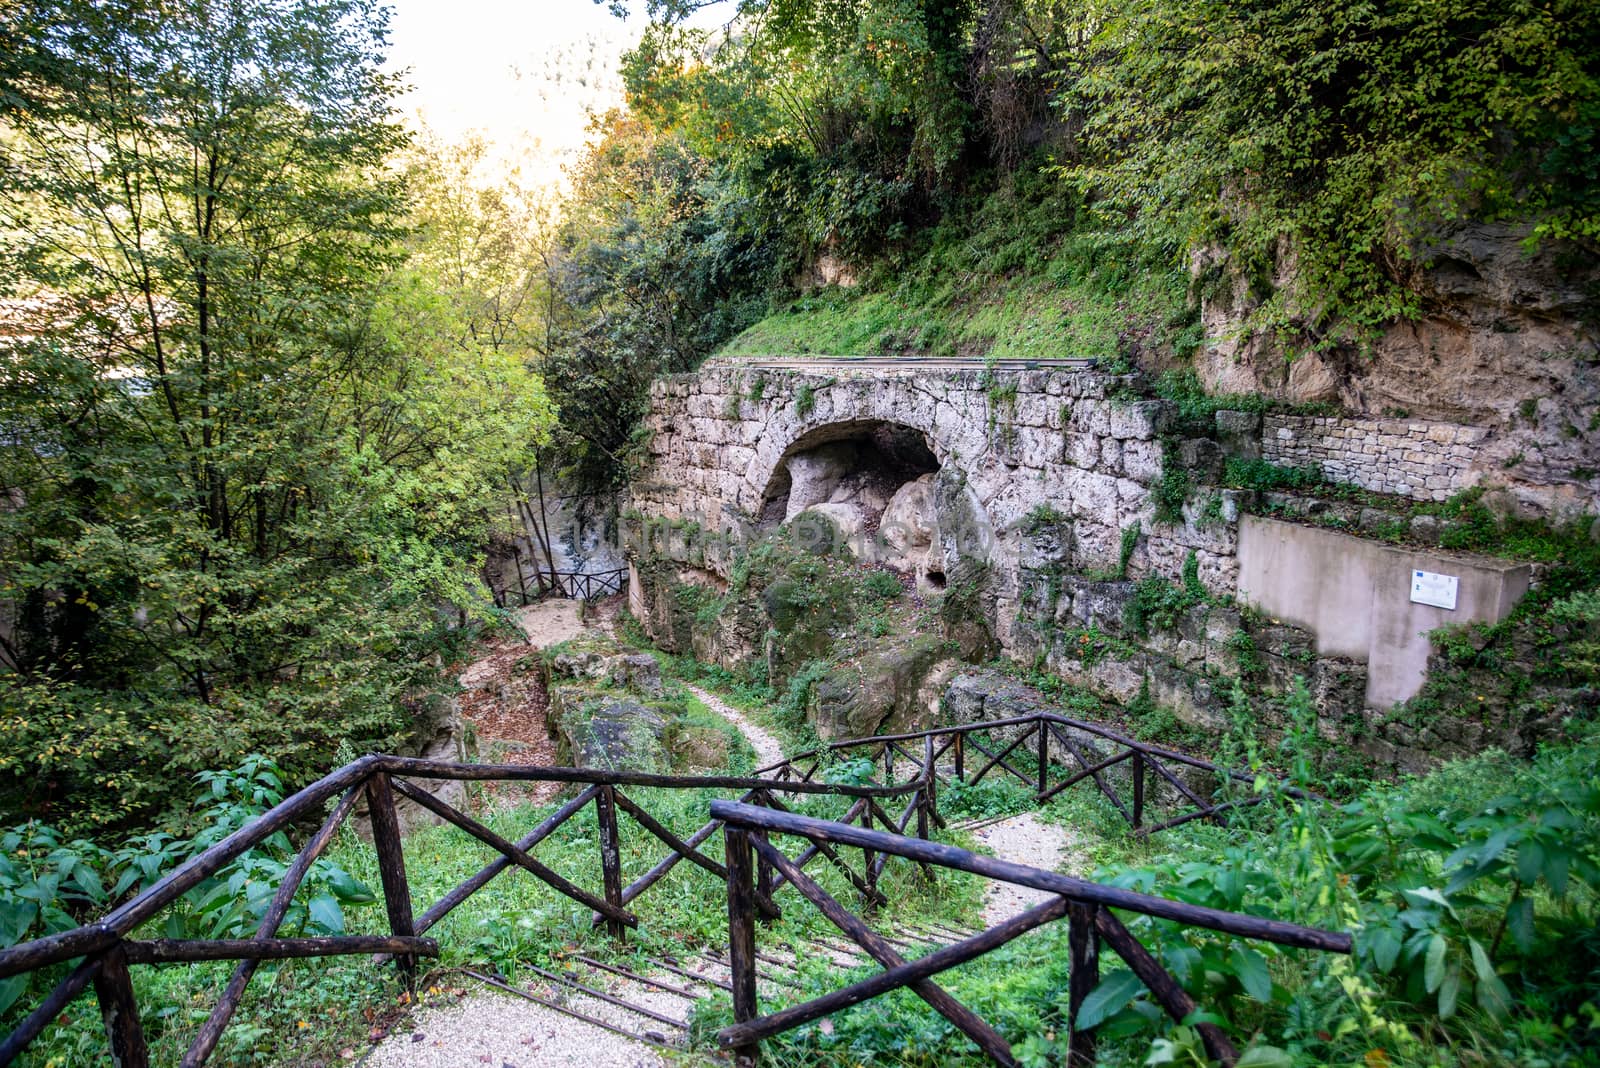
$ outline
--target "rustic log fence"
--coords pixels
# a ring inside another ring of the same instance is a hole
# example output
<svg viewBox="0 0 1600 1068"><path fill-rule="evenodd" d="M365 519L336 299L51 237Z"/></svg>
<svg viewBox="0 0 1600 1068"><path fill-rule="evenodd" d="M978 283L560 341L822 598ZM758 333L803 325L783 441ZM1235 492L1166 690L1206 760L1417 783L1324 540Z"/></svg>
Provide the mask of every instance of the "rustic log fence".
<svg viewBox="0 0 1600 1068"><path fill-rule="evenodd" d="M684 860L728 883L730 915L777 917L776 894L787 884L843 924L836 902L822 907L819 887L803 870L819 857L842 872L866 911L887 903L878 883L891 858L908 859L930 880L939 866L977 872L1064 894L1063 911L1100 932L1081 949L1089 956L1102 939L1127 958L1139 955L1109 912L1092 911L1110 890L981 858L928 841L934 829L947 826L938 805L941 782L979 783L989 774L1013 775L1044 801L1088 777L1142 834L1201 818L1220 819L1235 802L1206 802L1165 765L1174 762L1222 776L1243 777L1187 755L1127 739L1093 725L1042 712L1031 716L833 743L744 776L679 776L576 768L461 764L382 755L364 756L304 788L93 923L0 950L0 979L70 962L78 962L0 1044L0 1068L4 1068L92 984L99 1001L113 1055L121 1068L144 1068L150 1061L128 967L230 959L239 962L180 1063L188 1068L207 1062L262 960L374 954L392 960L409 985L420 958L439 956L438 942L426 935L461 904L513 865L591 912L592 922L619 939L640 922L631 907ZM138 931L195 887L277 833L308 822L332 805L289 866L253 936L236 940L139 939ZM301 882L362 798L367 803L389 934L310 938L277 937ZM416 915L395 810L397 796L414 803L493 849L499 856ZM557 782L579 787L578 793L515 843L416 784L418 780ZM590 805L599 831L599 892L581 888L536 858L536 846ZM738 790L737 801L713 801L710 820L686 838L679 837L625 791L637 788ZM625 818L667 847L661 861L624 886L620 861L619 828ZM1051 906L923 959L959 963L1059 915ZM831 758L858 750L884 763L881 783L814 782ZM908 965L855 921L846 932L919 994L931 986L922 960ZM1151 827L1143 823L1146 772L1170 784L1194 809ZM837 821L820 821L791 813L782 795L826 795L849 800L848 811ZM792 859L760 838L768 830L799 834L804 827L810 842ZM1130 808L1103 773L1124 761L1132 764ZM725 836L724 861L702 849L724 825L729 811L745 822ZM1110 756L1094 756L1063 728L1082 731L1120 748ZM943 1005L968 1035L988 1034L964 1009ZM1008 759L1025 745L1038 759L1032 775ZM731 928L730 956L745 960L742 927ZM754 1012L740 981L733 984L736 1006ZM860 867L851 864L839 845L862 849ZM1129 963L1156 993L1151 967ZM1052 759L1052 741L1077 767ZM1000 1048L991 1035L979 1044L992 1054ZM969 776L965 765L977 756L981 766ZM1187 914L1146 911L1187 922ZM776 822L753 823L752 811Z"/></svg>
<svg viewBox="0 0 1600 1068"><path fill-rule="evenodd" d="M1347 954L1354 948L1351 935L1203 907L1090 882L973 853L957 847L735 802L713 801L711 815L724 824L732 995L735 1023L717 1033L718 1043L745 1064L755 1062L759 1042L864 1001L907 986L954 1025L998 1065L1015 1066L1009 1043L994 1028L932 981L934 975L990 952L1026 932L1065 917L1069 925L1069 1065L1079 1068L1095 1063L1094 1032L1075 1028L1078 1012L1098 981L1100 945L1109 946L1145 985L1160 1005L1176 1022L1189 1018L1200 1006L1111 910L1116 909L1280 945ZM774 834L796 836L809 842L808 848L861 848L864 857L895 855L931 868L961 871L1055 895L1045 902L990 928L911 961L831 896L770 840ZM756 896L754 868L767 863L885 970L834 992L761 1016L757 988ZM1239 1053L1220 1026L1204 1021L1196 1025L1211 1056L1231 1068Z"/></svg>
<svg viewBox="0 0 1600 1068"><path fill-rule="evenodd" d="M1202 818L1223 823L1231 812L1262 803L1269 795L1251 791L1248 796L1207 798L1227 784L1254 784L1254 777L1172 749L1132 739L1104 727L1043 710L1027 715L893 734L838 740L756 770L757 775L808 783L840 759L859 753L881 765L881 781L889 785L910 780L919 783L928 810L918 819L930 819L943 828L936 801L939 782L959 782L970 787L992 775L1012 778L1034 792L1034 802L1042 804L1088 779L1139 835L1148 835ZM1154 824L1147 821L1148 796L1157 782L1182 802L1168 817ZM1203 774L1213 784L1210 790L1185 781L1174 766ZM1314 796L1284 785L1281 792L1304 800Z"/></svg>
<svg viewBox="0 0 1600 1068"><path fill-rule="evenodd" d="M548 570L535 573L536 586L533 592L536 598L541 598L553 595L578 600L591 600L621 594L627 589L628 573L627 567L594 572L579 572Z"/></svg>
<svg viewBox="0 0 1600 1068"><path fill-rule="evenodd" d="M187 1068L204 1064L215 1049L261 961L373 954L393 961L407 985L414 984L417 959L439 956L438 941L427 936L448 914L513 865L593 913L593 921L620 939L640 921L630 906L684 860L726 880L726 865L701 849L722 825L715 817L685 840L674 834L623 788L722 789L741 791L738 803L788 812L776 795L826 795L852 799L842 825L883 812L880 801L910 796L914 808L923 792L919 783L887 787L841 785L733 776L679 776L574 768L458 764L372 754L356 760L292 795L241 829L202 852L102 918L88 925L0 950L0 979L74 961L78 962L0 1044L0 1066L8 1065L91 984L98 998L114 1063L123 1068L146 1068L150 1059L128 966L232 960L238 963L179 1064ZM333 807L290 864L253 936L239 939L140 939L136 933L195 887L272 836L312 819L331 803ZM367 806L390 934L294 938L276 937L302 881L363 797ZM396 797L407 799L492 848L499 856L416 916L401 843ZM560 782L582 789L515 843L416 784L416 780ZM533 856L536 846L589 806L596 810L601 891L584 890ZM624 817L667 846L664 858L626 887L622 882L619 836ZM858 873L846 867L837 852L823 842L793 863L796 870L820 856L840 867L869 902L882 902L874 886L887 854ZM766 874L756 901L763 916L780 915L772 898L781 881Z"/></svg>

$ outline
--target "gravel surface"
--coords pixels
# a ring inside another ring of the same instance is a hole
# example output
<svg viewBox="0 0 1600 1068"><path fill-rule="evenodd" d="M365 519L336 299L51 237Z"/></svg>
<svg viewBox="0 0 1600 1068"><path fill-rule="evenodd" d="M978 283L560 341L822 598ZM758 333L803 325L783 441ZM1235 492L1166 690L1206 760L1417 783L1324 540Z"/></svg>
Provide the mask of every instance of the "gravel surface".
<svg viewBox="0 0 1600 1068"><path fill-rule="evenodd" d="M484 1063L496 1068L533 1068L537 1066L584 1066L588 1068L659 1068L667 1063L653 1048L541 1006L501 992L474 993L457 1003L421 1009L408 1028L399 1029L374 1048L364 1063L372 1068L473 1068Z"/></svg>
<svg viewBox="0 0 1600 1068"><path fill-rule="evenodd" d="M575 600L559 599L546 599L534 603L520 609L517 613L518 622L534 648L544 648L582 635L586 629L579 617L579 602Z"/></svg>
<svg viewBox="0 0 1600 1068"><path fill-rule="evenodd" d="M756 754L756 768L762 768L784 760L783 748L776 737L759 726L716 695L700 687L688 685L689 691L709 708L733 724L750 743Z"/></svg>
<svg viewBox="0 0 1600 1068"><path fill-rule="evenodd" d="M1067 831L1058 825L1043 822L1030 812L989 825L974 832L973 838L1001 859L1052 871L1059 871L1067 857L1067 850L1072 841ZM984 909L984 926L993 926L1049 898L1048 892L991 881L986 890Z"/></svg>

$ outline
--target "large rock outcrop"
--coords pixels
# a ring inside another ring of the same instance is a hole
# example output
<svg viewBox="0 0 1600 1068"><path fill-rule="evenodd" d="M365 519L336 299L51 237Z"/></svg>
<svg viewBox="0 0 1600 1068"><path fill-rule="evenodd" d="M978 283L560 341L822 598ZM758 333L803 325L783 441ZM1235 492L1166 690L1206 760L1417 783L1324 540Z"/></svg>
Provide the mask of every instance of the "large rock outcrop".
<svg viewBox="0 0 1600 1068"><path fill-rule="evenodd" d="M1197 353L1194 365L1207 389L1216 393L1264 395L1295 403L1333 402L1352 415L1474 427L1487 435L1471 458L1476 481L1505 486L1524 506L1553 515L1596 508L1600 493L1600 355L1600 257L1569 244L1548 241L1529 251L1530 227L1511 223L1476 223L1447 232L1415 251L1416 274L1410 283L1422 298L1418 318L1392 322L1365 346L1288 354L1275 333L1243 329L1260 299L1216 252L1196 258L1195 272L1220 272L1230 283L1204 300L1201 315L1210 342ZM1290 283L1287 265L1278 285Z"/></svg>

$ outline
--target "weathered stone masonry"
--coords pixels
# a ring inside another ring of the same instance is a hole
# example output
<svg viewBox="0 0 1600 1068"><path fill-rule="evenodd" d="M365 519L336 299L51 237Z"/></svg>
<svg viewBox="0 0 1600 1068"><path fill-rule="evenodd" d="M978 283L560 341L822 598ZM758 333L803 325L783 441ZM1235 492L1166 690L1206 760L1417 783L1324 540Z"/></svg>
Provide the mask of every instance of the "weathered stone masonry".
<svg viewBox="0 0 1600 1068"><path fill-rule="evenodd" d="M1250 493L1206 488L1190 494L1180 522L1156 523L1155 491L1168 461L1208 479L1226 454L1321 468L1327 477L1417 499L1443 499L1481 477L1482 429L1446 424L1219 413L1214 438L1167 442L1169 410L1164 402L1134 400L1131 380L1069 365L1014 371L951 369L930 363L860 367L838 362L760 368L724 362L655 383L648 423L650 464L632 485L631 506L648 526L697 535L650 546L650 554L685 566L680 578L715 585L727 578L738 547L775 519L768 505L794 471L790 458L884 425L918 431L938 464L939 534L935 544L952 576L967 556L982 564L994 637L1006 654L1125 703L1145 693L1193 725L1220 728L1235 676L1254 694L1284 692L1297 677L1307 680L1325 732L1334 737L1367 737L1377 759L1415 767L1428 753L1388 737L1388 724L1365 709L1369 664L1285 619L1257 618L1225 604L1196 604L1169 632L1135 633L1122 622L1137 580L1152 573L1180 583L1191 557L1198 581L1216 596L1239 594L1240 520ZM1124 571L1120 560L1127 531L1138 533Z"/></svg>
<svg viewBox="0 0 1600 1068"><path fill-rule="evenodd" d="M649 421L651 469L633 485L632 504L643 516L687 521L740 538L752 531L774 473L793 445L829 428L879 422L910 427L923 434L943 468L962 475L993 547L991 557L1002 576L1014 571L1022 519L1045 505L1071 516L1073 533L1068 564L1085 571L1116 566L1123 529L1137 522L1153 531L1150 487L1162 475L1161 402L1112 399L1125 380L1088 370L1045 370L997 373L919 369L844 371L753 370L715 363L697 374L666 378L655 384ZM1218 592L1232 591L1237 575L1233 535L1225 529L1203 532L1187 526L1150 533L1131 565L1135 575L1153 566L1176 575L1188 551L1196 552L1203 582ZM1000 595L1014 602L1014 583Z"/></svg>
<svg viewBox="0 0 1600 1068"><path fill-rule="evenodd" d="M1361 420L1324 417L1271 415L1264 418L1261 434L1261 457L1283 466L1316 467L1330 480L1357 485L1369 490L1421 500L1442 501L1476 483L1479 447L1489 434L1482 428L1442 423Z"/></svg>

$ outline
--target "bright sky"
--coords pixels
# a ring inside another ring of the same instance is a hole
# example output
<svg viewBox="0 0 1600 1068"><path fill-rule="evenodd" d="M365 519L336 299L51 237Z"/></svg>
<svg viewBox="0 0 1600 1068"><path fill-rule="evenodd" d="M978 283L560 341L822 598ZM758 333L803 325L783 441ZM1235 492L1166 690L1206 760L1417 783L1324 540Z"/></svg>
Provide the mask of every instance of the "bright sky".
<svg viewBox="0 0 1600 1068"><path fill-rule="evenodd" d="M418 114L444 141L456 141L471 130L480 130L503 162L522 158L537 180L555 180L561 166L584 142L588 114L621 102L618 58L642 31L642 14L621 22L592 0L389 0L392 7L390 64L393 69L408 69L413 90L401 104L408 114ZM731 15L732 1L727 0L696 16L695 24L718 26Z"/></svg>

